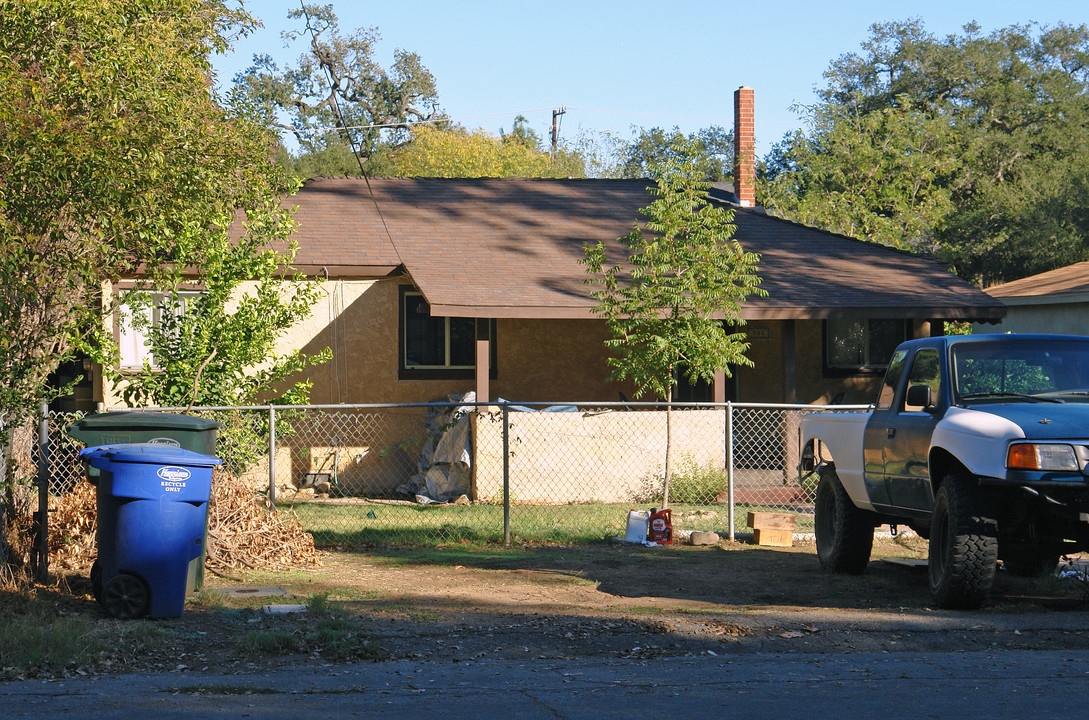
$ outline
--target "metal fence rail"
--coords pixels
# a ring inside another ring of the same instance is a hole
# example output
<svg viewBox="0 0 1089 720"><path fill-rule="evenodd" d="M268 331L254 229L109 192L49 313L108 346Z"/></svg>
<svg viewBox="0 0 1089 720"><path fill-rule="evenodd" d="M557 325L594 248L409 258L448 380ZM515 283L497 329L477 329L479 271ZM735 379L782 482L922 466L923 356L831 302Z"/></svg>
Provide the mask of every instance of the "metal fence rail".
<svg viewBox="0 0 1089 720"><path fill-rule="evenodd" d="M664 403L482 404L432 403L407 405L272 406L190 409L190 414L220 421L216 450L231 473L282 509L296 512L319 546L472 541L579 541L623 535L629 509L662 505L667 444L672 468L669 492L674 531L708 530L734 535L750 509L796 512L801 532L811 526L814 487L797 475L799 422L803 413L851 410L857 407L738 404L674 404L668 414ZM83 470L77 457L81 445L63 430L80 415L49 413L50 450L45 472L51 496L66 493L82 480Z"/></svg>

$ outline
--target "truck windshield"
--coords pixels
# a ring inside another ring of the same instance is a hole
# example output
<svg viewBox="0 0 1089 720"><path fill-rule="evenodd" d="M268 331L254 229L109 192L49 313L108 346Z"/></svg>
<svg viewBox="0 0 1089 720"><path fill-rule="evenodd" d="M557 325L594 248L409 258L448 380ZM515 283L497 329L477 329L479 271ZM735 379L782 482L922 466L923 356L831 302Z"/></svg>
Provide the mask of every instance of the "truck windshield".
<svg viewBox="0 0 1089 720"><path fill-rule="evenodd" d="M1024 339L1012 338L992 341L963 343L953 345L954 390L957 402L1065 402L1074 401L1089 402L1089 341Z"/></svg>

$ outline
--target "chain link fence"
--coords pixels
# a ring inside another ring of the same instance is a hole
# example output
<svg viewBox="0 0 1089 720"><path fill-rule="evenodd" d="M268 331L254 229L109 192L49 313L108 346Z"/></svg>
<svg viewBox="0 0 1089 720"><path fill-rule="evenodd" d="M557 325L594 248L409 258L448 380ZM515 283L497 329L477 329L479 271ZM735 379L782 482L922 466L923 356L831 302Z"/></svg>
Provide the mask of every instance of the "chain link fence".
<svg viewBox="0 0 1089 720"><path fill-rule="evenodd" d="M449 404L222 408L192 408L189 414L220 421L216 450L230 472L281 511L294 510L320 547L370 544L427 544L470 541L578 542L624 535L628 511L662 506L667 448L670 462L669 502L675 534L699 529L731 534L745 530L749 510L794 512L799 533L811 528L815 484L798 474L800 418L807 412L834 410L826 406L673 404L621 403L570 404L561 406ZM50 413L49 493L56 495L69 492L84 475L77 453L83 446L63 430L82 415ZM23 435L36 446L34 433Z"/></svg>

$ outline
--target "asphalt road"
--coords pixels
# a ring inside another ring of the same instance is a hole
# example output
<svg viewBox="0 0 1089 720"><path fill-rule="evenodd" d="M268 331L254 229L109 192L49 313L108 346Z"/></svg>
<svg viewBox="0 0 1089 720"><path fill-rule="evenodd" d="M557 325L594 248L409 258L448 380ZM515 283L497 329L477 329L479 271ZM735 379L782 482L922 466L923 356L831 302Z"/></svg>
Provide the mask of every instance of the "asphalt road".
<svg viewBox="0 0 1089 720"><path fill-rule="evenodd" d="M281 671L251 675L180 673L0 683L0 706L5 720L49 717L212 720L218 718L384 718L439 717L447 719L507 717L528 718L773 718L781 720L833 717L959 718L1085 718L1089 712L1089 650L1005 650L990 652L709 655L655 660L475 662L392 662Z"/></svg>

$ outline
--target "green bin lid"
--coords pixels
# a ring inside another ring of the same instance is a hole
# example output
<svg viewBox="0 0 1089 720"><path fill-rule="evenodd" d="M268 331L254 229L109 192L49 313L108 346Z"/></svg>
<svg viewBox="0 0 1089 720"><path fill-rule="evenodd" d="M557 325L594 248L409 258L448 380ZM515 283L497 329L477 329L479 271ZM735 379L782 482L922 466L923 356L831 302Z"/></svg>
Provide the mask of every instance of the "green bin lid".
<svg viewBox="0 0 1089 720"><path fill-rule="evenodd" d="M188 415L160 412L126 412L122 411L90 415L74 422L69 427L71 431L118 429L170 429L196 431L205 431L220 428L220 423L213 420Z"/></svg>

